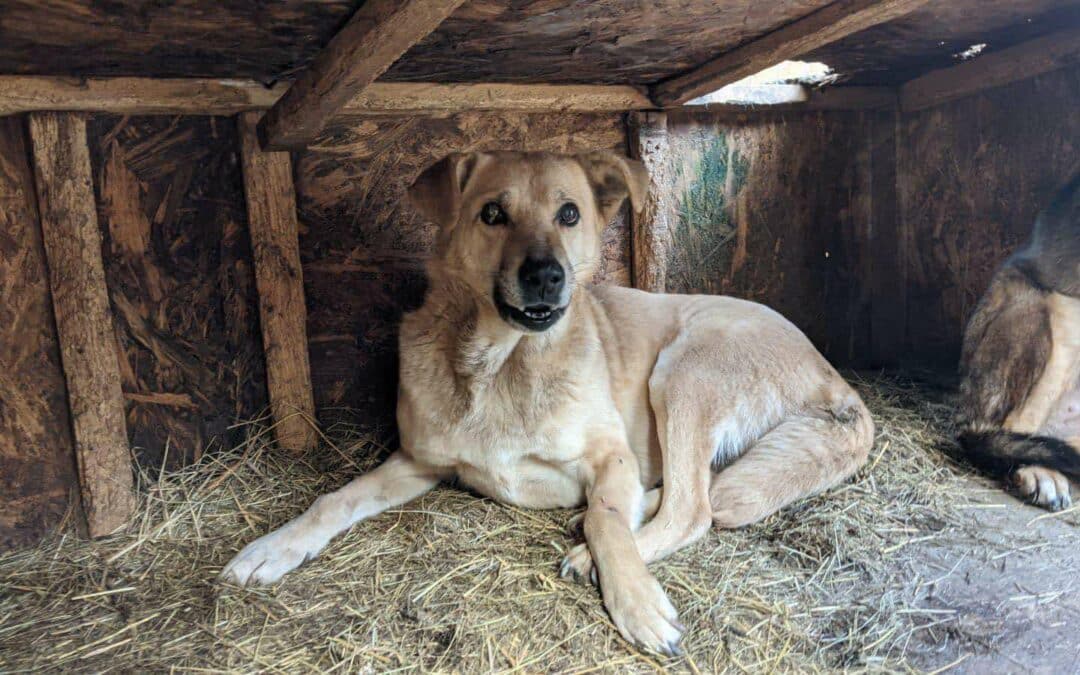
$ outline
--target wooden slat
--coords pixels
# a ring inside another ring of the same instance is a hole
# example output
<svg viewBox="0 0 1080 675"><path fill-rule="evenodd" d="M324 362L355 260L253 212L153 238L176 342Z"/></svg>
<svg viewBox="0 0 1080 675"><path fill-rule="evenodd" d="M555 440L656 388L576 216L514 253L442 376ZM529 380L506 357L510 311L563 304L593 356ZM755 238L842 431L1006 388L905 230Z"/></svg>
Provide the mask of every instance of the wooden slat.
<svg viewBox="0 0 1080 675"><path fill-rule="evenodd" d="M117 78L71 78L24 76L0 76L0 116L37 111L69 111L126 114L193 114L230 115L252 110L269 110L288 88L288 82L269 88L249 80ZM390 83L376 82L349 100L342 110L341 114L438 114L471 110L537 112L584 112L623 111L655 107L646 95L635 87L615 85L473 84Z"/></svg>
<svg viewBox="0 0 1080 675"><path fill-rule="evenodd" d="M132 466L129 454L115 334L105 280L85 124L81 117L62 113L34 113L29 119L39 208L63 369L66 379L84 507L91 536L107 535L125 522L134 507Z"/></svg>
<svg viewBox="0 0 1080 675"><path fill-rule="evenodd" d="M823 8L690 71L660 83L653 88L652 97L658 104L666 106L681 104L744 78L785 60L797 58L816 49L873 26L899 18L926 4L930 0L838 0Z"/></svg>
<svg viewBox="0 0 1080 675"><path fill-rule="evenodd" d="M900 88L900 108L906 112L924 109L979 92L1080 63L1080 27L1054 33L998 52L989 52L952 67L934 71L906 83Z"/></svg>
<svg viewBox="0 0 1080 675"><path fill-rule="evenodd" d="M869 157L870 226L869 231L870 352L867 366L886 367L897 365L903 353L907 315L907 273L904 228L906 224L900 213L897 191L897 147L899 116L897 109L869 114L867 118Z"/></svg>
<svg viewBox="0 0 1080 675"><path fill-rule="evenodd" d="M277 150L306 145L322 130L329 119L340 111L348 101L371 84L411 47L437 28L465 0L366 0L357 12L261 121L260 130L265 149Z"/></svg>
<svg viewBox="0 0 1080 675"><path fill-rule="evenodd" d="M242 163L260 311L260 320L267 366L267 380L276 438L281 446L299 452L311 448L316 441L315 431L309 422L315 418L306 332L306 314L299 249L295 191L290 154L283 152L265 152L260 149L257 134L260 113L250 112L238 116L242 148Z"/></svg>
<svg viewBox="0 0 1080 675"><path fill-rule="evenodd" d="M670 202L669 153L666 113L655 112L631 113L628 117L628 136L631 156L642 161L649 172L649 192L642 212L631 215L632 257L633 287L652 292L664 292L666 288L666 270L672 242L669 219Z"/></svg>

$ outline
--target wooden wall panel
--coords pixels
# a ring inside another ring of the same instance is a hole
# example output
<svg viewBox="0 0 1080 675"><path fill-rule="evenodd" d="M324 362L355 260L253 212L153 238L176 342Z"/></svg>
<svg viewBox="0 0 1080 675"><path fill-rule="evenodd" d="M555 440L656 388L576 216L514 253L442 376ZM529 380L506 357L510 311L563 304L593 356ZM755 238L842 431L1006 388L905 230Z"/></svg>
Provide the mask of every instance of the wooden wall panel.
<svg viewBox="0 0 1080 675"><path fill-rule="evenodd" d="M333 122L314 145L294 156L301 229L301 250L307 303L312 375L317 407L352 406L376 411L369 419L391 421L397 382L396 342L397 324L402 312L421 303L425 286L422 266L435 232L405 202L405 189L422 169L451 151L523 149L571 152L604 149L626 150L626 136L620 115L529 115L468 113L440 119L343 119ZM630 285L628 220L623 215L605 234L604 269L608 281Z"/></svg>
<svg viewBox="0 0 1080 675"><path fill-rule="evenodd" d="M32 176L21 117L0 118L0 550L31 543L60 522L70 505L78 501L78 483L64 381L50 297L48 279Z"/></svg>
<svg viewBox="0 0 1080 675"><path fill-rule="evenodd" d="M228 430L237 421L254 418L267 404L264 367L235 121L231 118L201 117L124 117L104 115L90 119L89 133L109 293L115 317L129 435L141 461L155 467L161 463L167 441L170 467L196 459L213 441L232 443L244 432Z"/></svg>
<svg viewBox="0 0 1080 675"><path fill-rule="evenodd" d="M669 117L671 223L674 242L667 266L667 291L724 294L763 302L789 317L834 363L860 366L869 360L869 222L871 206L866 128L869 120L864 113L813 113L755 116L753 120L704 114L672 113Z"/></svg>
<svg viewBox="0 0 1080 675"><path fill-rule="evenodd" d="M927 363L956 364L965 323L997 267L1028 235L1036 215L1058 187L1080 168L1080 69L1076 68L1044 75L924 111L902 116L898 147L898 188L906 263L908 302L906 348L908 358Z"/></svg>

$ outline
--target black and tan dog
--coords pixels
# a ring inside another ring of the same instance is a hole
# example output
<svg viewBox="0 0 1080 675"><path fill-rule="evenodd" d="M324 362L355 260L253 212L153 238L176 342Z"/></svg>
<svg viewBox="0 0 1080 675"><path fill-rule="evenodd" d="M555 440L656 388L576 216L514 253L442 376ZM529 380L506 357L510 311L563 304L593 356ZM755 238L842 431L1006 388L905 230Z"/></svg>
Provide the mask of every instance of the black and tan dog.
<svg viewBox="0 0 1080 675"><path fill-rule="evenodd" d="M1080 174L1076 175L1036 220L1030 241L1013 255L996 274L970 320L966 330L961 361L960 443L967 461L999 478L1011 478L1018 491L1035 503L1056 511L1071 505L1068 475L1080 476Z"/></svg>
<svg viewBox="0 0 1080 675"><path fill-rule="evenodd" d="M673 652L683 631L671 602L646 565L698 540L711 526L736 527L755 522L795 500L840 482L866 461L874 427L864 403L795 326L765 306L725 297L656 295L630 289L589 286L601 254L601 232L627 198L640 210L647 183L644 166L609 153L576 156L511 153L452 154L420 174L409 194L418 209L441 227L429 269L430 287L422 308L404 318L400 333L401 371L397 414L402 447L374 471L317 500L302 516L245 547L223 570L223 578L243 583L271 583L319 552L335 536L357 522L418 496L450 478L503 502L533 508L588 506L583 521L586 543L572 549L562 564L563 574L598 581L606 607L622 636L650 650Z"/></svg>

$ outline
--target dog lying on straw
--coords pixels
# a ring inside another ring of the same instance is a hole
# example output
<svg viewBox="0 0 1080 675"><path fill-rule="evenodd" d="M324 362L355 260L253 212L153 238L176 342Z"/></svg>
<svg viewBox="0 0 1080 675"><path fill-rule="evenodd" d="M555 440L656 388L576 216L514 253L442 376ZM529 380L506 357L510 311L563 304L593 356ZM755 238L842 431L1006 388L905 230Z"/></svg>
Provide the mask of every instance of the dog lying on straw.
<svg viewBox="0 0 1080 675"><path fill-rule="evenodd" d="M572 549L562 563L562 575L597 582L614 625L625 638L648 650L675 654L684 629L670 600L646 566L700 539L712 523L728 529L750 524L801 498L840 482L865 462L872 443L874 424L862 400L791 323L765 306L726 297L651 294L626 288L589 286L601 254L601 232L628 197L638 211L646 195L647 175L642 164L608 153L572 156L504 152L452 154L425 170L410 188L411 202L440 227L435 254L429 265L430 288L422 308L406 316L400 331L401 376L397 414L402 447L375 470L320 498L301 516L244 548L224 569L221 577L244 584L270 584L318 553L335 536L361 520L414 498L453 477L480 493L509 504L539 508L588 507L582 519L586 542Z"/></svg>

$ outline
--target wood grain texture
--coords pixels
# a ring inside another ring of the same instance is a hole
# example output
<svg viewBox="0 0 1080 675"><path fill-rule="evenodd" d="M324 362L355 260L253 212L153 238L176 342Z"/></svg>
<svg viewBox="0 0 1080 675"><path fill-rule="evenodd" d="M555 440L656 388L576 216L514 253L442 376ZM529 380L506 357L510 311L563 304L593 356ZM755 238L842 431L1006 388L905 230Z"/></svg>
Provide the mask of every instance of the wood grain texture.
<svg viewBox="0 0 1080 675"><path fill-rule="evenodd" d="M142 466L155 470L164 463L172 469L196 460L206 452L242 441L248 428L234 425L258 417L267 405L266 380L239 156L239 138L232 118L92 116L88 128L107 283L114 314L129 439Z"/></svg>
<svg viewBox="0 0 1080 675"><path fill-rule="evenodd" d="M1073 0L951 0L930 3L904 17L866 30L830 44L807 55L805 59L826 62L841 76L843 85L865 85L896 86L932 71L955 65L961 61L957 55L975 44L987 44L985 55L1070 27L1080 26L1080 4Z"/></svg>
<svg viewBox="0 0 1080 675"><path fill-rule="evenodd" d="M102 259L101 240L95 208L85 120L72 114L34 113L29 119L42 230L50 275L52 297L70 408L83 503L91 536L107 535L124 523L134 507L132 469L126 433L120 377Z"/></svg>
<svg viewBox="0 0 1080 675"><path fill-rule="evenodd" d="M434 227L411 210L405 202L406 188L423 168L453 151L523 149L570 152L606 149L625 151L625 131L621 115L579 114L526 115L469 113L436 119L385 119L353 118L334 121L309 149L293 154L301 228L300 246L308 311L308 333L315 398L321 417L328 419L340 405L363 410L363 423L392 425L397 378L397 323L403 311L419 306L426 284L422 266L434 239ZM603 268L607 281L630 285L629 231L625 213L605 231Z"/></svg>
<svg viewBox="0 0 1080 675"><path fill-rule="evenodd" d="M839 365L860 365L868 354L870 301L868 255L871 200L866 171L859 169L866 160L864 113L827 113L777 114L770 118L717 118L709 114L669 113L670 177L672 245L667 266L667 292L726 294L762 302L781 312L805 332L825 355Z"/></svg>
<svg viewBox="0 0 1080 675"><path fill-rule="evenodd" d="M65 385L53 315L33 181L21 118L0 118L0 393L0 551L32 543L60 523L69 507L78 505L78 482Z"/></svg>
<svg viewBox="0 0 1080 675"><path fill-rule="evenodd" d="M873 26L895 20L926 4L930 0L838 0L823 8L766 35L728 52L704 64L652 87L652 98L662 105L681 104L744 78L783 61L797 58L816 49Z"/></svg>
<svg viewBox="0 0 1080 675"><path fill-rule="evenodd" d="M627 130L630 156L643 162L649 174L649 190L642 211L631 214L632 259L633 287L652 292L663 292L666 287L667 265L673 244L670 219L674 214L670 204L669 175L672 160L668 141L667 116L662 112L632 113L627 116Z"/></svg>
<svg viewBox="0 0 1080 675"><path fill-rule="evenodd" d="M279 445L295 452L311 449L316 441L314 424L315 414L308 350L302 268L299 254L297 212L291 159L288 153L261 151L256 131L261 114L252 112L238 116L246 199L260 310L260 323L266 360L267 383L276 439Z"/></svg>
<svg viewBox="0 0 1080 675"><path fill-rule="evenodd" d="M304 68L361 4L361 0L283 0L272 2L207 2L203 0L179 0L167 2L148 2L138 0L5 0L0 15L0 73L56 75L119 75L165 77L244 77L270 82Z"/></svg>
<svg viewBox="0 0 1080 675"><path fill-rule="evenodd" d="M933 71L904 84L900 91L900 106L906 112L916 111L957 99L984 90L1001 86L1080 63L1080 25L1002 50L989 53L949 68Z"/></svg>
<svg viewBox="0 0 1080 675"><path fill-rule="evenodd" d="M277 150L305 145L323 129L330 118L340 112L347 102L371 84L411 47L439 26L465 0L366 0L350 20L261 120L259 130L265 149Z"/></svg>
<svg viewBox="0 0 1080 675"><path fill-rule="evenodd" d="M664 0L657 2L626 2L619 0L544 0L540 2L515 2L504 0L470 0L394 65L383 78L388 81L491 82L649 84L682 72L828 5L830 0L771 0L763 3L752 0Z"/></svg>
<svg viewBox="0 0 1080 675"><path fill-rule="evenodd" d="M865 172L863 183L870 195L871 205L869 228L869 285L871 297L870 334L871 342L868 360L871 367L890 367L898 365L902 361L907 314L906 250L903 232L905 225L901 216L897 196L897 139L899 114L897 110L867 114L866 130L868 146L866 160L859 163L859 170Z"/></svg>
<svg viewBox="0 0 1080 675"><path fill-rule="evenodd" d="M1080 104L1080 69L1074 67L1040 76L923 111L902 115L898 144L898 193L906 266L908 305L905 356L923 363L953 365L957 362L963 327L998 266L1029 235L1035 216L1059 187L1080 169L1080 117L1075 112Z"/></svg>
<svg viewBox="0 0 1080 675"><path fill-rule="evenodd" d="M57 110L141 115L152 114L223 115L270 108L289 87L287 81L268 88L253 80L219 79L161 79L130 77L77 79L45 76L20 76L0 75L0 115ZM375 82L345 103L342 113L379 115L394 114L434 115L475 110L535 112L620 111L654 107L645 94L635 87L614 85L471 84L394 83Z"/></svg>

